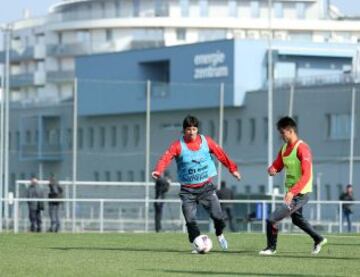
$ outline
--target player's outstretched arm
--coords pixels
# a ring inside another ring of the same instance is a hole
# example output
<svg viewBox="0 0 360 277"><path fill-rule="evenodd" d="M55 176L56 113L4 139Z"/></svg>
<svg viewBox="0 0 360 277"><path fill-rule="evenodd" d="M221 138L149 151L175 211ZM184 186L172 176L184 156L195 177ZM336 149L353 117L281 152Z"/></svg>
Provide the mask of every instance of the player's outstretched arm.
<svg viewBox="0 0 360 277"><path fill-rule="evenodd" d="M239 171L236 171L232 172L232 174L239 182L241 178L240 172Z"/></svg>

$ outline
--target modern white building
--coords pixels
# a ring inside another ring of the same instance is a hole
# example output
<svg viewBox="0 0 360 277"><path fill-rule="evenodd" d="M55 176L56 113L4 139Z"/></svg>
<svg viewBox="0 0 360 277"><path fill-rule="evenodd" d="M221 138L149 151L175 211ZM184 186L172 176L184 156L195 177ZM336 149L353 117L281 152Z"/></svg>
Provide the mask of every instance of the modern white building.
<svg viewBox="0 0 360 277"><path fill-rule="evenodd" d="M30 102L37 101L57 101L71 96L75 68L74 56L119 51L140 48L167 46L222 39L263 39L268 37L270 27L274 39L279 40L357 43L360 37L360 21L346 19L337 11L336 7L328 5L328 0L273 0L270 8L267 0L64 0L49 8L49 13L39 18L29 18L7 24L11 31L10 58L11 76L10 85L12 101ZM5 62L6 46L0 54L0 64Z"/></svg>

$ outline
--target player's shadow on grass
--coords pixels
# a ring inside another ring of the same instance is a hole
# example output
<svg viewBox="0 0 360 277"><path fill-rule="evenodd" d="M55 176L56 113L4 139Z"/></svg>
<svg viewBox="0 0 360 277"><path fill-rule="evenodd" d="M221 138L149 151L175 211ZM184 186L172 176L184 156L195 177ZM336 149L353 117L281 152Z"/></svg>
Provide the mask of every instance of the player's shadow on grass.
<svg viewBox="0 0 360 277"><path fill-rule="evenodd" d="M312 254L307 255L303 255L285 254L284 252L284 255L278 254L270 256L267 258L272 258L291 259L300 259L298 258L305 259L310 259L315 260L313 259L328 260L355 260L359 261L359 258L357 257L339 257L331 256L330 257L331 253L326 253L325 250L323 250L325 254L330 256L316 255L310 255Z"/></svg>
<svg viewBox="0 0 360 277"><path fill-rule="evenodd" d="M356 247L360 247L360 244L358 243L351 244L347 243L343 244L345 243L331 243L331 246L335 245L336 246L343 246Z"/></svg>
<svg viewBox="0 0 360 277"><path fill-rule="evenodd" d="M107 251L111 251L128 252L126 251L133 252L149 252L170 253L180 253L189 254L193 255L190 249L186 250L166 249L143 248L124 247L98 247L96 246L92 247L52 247L48 249L66 251L76 250L80 250ZM251 254L255 252L253 251L230 251L224 252L220 250L214 250L216 251L211 251L211 255L212 253L231 254Z"/></svg>
<svg viewBox="0 0 360 277"><path fill-rule="evenodd" d="M164 273L173 274L177 274L198 275L219 275L240 276L273 276L300 277L318 277L318 275L300 274L278 273L271 273L267 272L267 273L245 272L238 272L230 271L232 272L214 271L204 271L176 270L170 270L163 269L165 270L151 269L141 269L141 271L146 271ZM330 277L332 276L330 275L326 275Z"/></svg>
<svg viewBox="0 0 360 277"><path fill-rule="evenodd" d="M48 249L65 251L78 250L86 250L86 251L90 250L97 251L109 251L130 252L161 252L166 253L170 252L175 253L190 253L189 250L185 250L165 249L160 249L148 248L150 249L142 248L121 247L113 247L115 248L109 247L52 247Z"/></svg>

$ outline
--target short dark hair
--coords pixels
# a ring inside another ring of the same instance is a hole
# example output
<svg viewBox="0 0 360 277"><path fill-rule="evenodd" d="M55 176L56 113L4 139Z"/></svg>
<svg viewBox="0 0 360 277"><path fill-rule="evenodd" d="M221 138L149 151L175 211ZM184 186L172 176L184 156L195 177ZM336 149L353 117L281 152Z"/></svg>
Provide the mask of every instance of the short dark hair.
<svg viewBox="0 0 360 277"><path fill-rule="evenodd" d="M285 129L291 128L295 130L296 133L297 131L297 125L294 119L288 116L287 116L280 118L277 123L277 128L280 132L280 130Z"/></svg>
<svg viewBox="0 0 360 277"><path fill-rule="evenodd" d="M191 115L188 115L184 118L183 123L183 130L184 130L188 127L195 127L199 128L199 121L196 117Z"/></svg>

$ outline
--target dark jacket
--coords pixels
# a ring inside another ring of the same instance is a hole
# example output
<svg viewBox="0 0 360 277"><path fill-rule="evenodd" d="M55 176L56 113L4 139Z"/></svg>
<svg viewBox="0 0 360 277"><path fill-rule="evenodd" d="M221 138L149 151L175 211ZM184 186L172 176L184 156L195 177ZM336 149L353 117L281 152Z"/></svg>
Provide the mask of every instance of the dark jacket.
<svg viewBox="0 0 360 277"><path fill-rule="evenodd" d="M164 198L165 197L165 193L168 192L170 184L167 178L161 177L157 179L155 183L155 197L156 199L160 198Z"/></svg>
<svg viewBox="0 0 360 277"><path fill-rule="evenodd" d="M58 199L62 198L63 190L62 188L56 180L52 180L49 184L49 189L48 198L51 199ZM62 202L56 201L51 201L50 200L49 205L58 205Z"/></svg>
<svg viewBox="0 0 360 277"><path fill-rule="evenodd" d="M340 195L339 200L344 201L354 201L354 200L353 196L348 194L348 193L345 192ZM352 207L351 209L352 204L343 204L343 211L345 212L352 213Z"/></svg>
<svg viewBox="0 0 360 277"><path fill-rule="evenodd" d="M42 188L37 184L32 184L28 187L27 194L27 198L31 199L32 198L44 198L44 192ZM29 201L28 204L30 210L44 210L44 202L34 201Z"/></svg>

